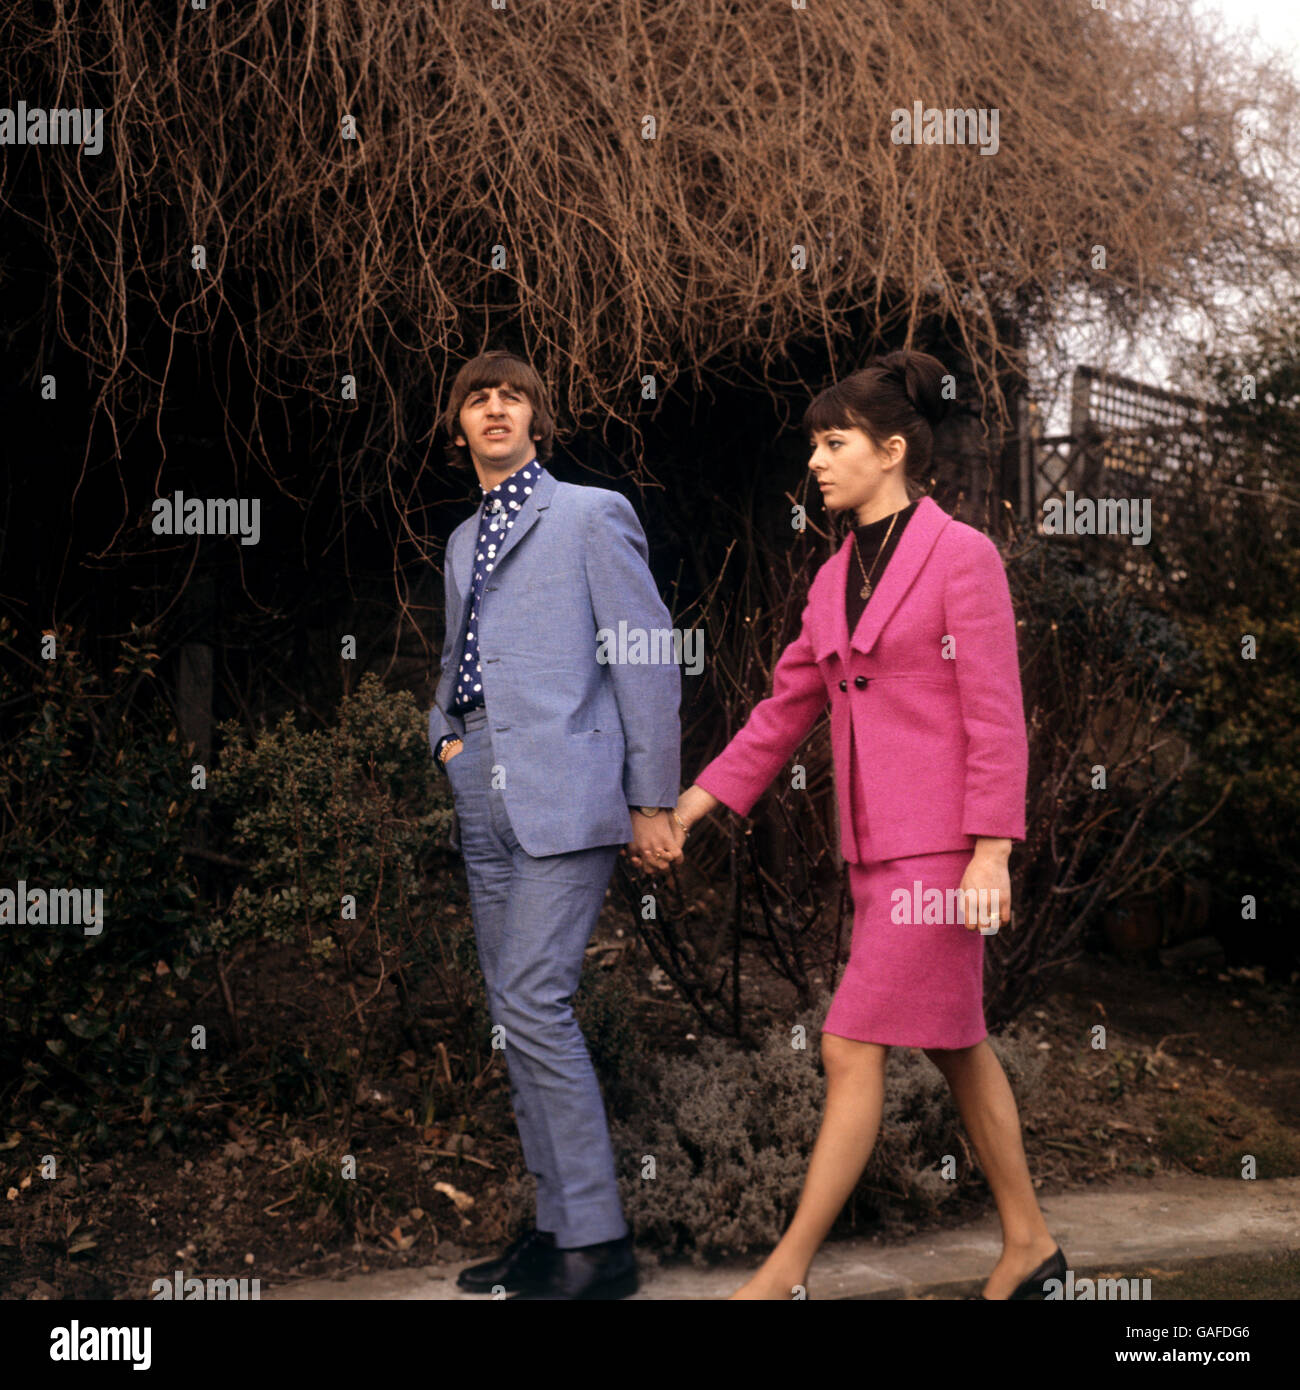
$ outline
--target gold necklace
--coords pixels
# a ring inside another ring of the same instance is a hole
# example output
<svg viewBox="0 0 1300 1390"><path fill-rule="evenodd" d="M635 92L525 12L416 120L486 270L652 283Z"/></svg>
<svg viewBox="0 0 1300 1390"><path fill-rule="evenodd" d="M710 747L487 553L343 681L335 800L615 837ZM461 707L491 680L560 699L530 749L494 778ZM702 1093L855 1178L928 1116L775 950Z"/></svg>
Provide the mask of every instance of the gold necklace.
<svg viewBox="0 0 1300 1390"><path fill-rule="evenodd" d="M860 597L865 600L869 598L872 592L872 585L870 577L863 564L857 538L856 529L851 531L855 553L864 582L860 592ZM891 520L890 526L887 531L871 567L873 573L900 513L896 512Z"/></svg>

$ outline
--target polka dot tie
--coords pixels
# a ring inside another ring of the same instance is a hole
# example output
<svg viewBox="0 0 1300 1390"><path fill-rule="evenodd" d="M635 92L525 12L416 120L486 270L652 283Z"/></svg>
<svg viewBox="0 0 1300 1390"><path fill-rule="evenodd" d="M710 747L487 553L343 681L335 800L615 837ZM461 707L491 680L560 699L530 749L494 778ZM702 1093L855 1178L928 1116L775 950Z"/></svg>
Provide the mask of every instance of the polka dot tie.
<svg viewBox="0 0 1300 1390"><path fill-rule="evenodd" d="M535 459L485 493L475 548L470 599L461 661L450 713L459 714L484 705L478 638L479 613L486 579L494 569L497 555L521 508L545 471Z"/></svg>

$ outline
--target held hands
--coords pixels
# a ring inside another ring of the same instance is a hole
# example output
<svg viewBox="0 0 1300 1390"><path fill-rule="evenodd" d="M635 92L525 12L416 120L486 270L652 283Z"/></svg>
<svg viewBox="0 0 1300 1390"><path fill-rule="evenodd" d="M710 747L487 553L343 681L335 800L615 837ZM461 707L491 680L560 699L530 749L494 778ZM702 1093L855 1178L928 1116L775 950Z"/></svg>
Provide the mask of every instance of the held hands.
<svg viewBox="0 0 1300 1390"><path fill-rule="evenodd" d="M703 816L708 814L721 803L698 785L693 785L681 794L674 813L662 808L657 815L646 817L633 807L632 812L634 839L622 852L638 868L654 872L684 859L683 847L688 830Z"/></svg>
<svg viewBox="0 0 1300 1390"><path fill-rule="evenodd" d="M682 847L686 837L685 831L680 828L669 810L660 807L658 814L648 817L634 807L632 811L633 841L622 851L636 868L652 872L659 871L684 858Z"/></svg>

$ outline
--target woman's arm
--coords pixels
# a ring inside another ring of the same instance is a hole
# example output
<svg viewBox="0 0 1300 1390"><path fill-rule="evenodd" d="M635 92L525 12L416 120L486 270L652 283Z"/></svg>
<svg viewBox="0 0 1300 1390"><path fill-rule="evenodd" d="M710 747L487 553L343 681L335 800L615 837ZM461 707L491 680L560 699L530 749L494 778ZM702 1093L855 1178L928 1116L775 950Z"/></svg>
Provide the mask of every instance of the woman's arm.
<svg viewBox="0 0 1300 1390"><path fill-rule="evenodd" d="M691 828L694 824L722 803L696 783L681 793L677 803L676 812L685 830Z"/></svg>
<svg viewBox="0 0 1300 1390"><path fill-rule="evenodd" d="M696 779L695 788L740 814L745 816L804 739L824 709L829 698L825 680L814 656L809 620L821 596L815 579L802 615L800 634L786 648L775 667L772 694L756 705L742 729ZM690 810L704 803L692 798Z"/></svg>

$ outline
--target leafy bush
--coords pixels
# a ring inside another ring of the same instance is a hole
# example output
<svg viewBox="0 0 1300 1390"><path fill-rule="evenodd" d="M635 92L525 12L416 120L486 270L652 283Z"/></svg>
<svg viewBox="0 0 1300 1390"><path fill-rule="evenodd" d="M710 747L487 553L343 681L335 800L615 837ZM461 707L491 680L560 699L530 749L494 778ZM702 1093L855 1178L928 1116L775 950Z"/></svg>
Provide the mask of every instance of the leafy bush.
<svg viewBox="0 0 1300 1390"><path fill-rule="evenodd" d="M215 895L204 938L218 955L262 956L276 980L291 979L301 993L301 1015L311 1021L284 1036L279 1013L244 1010L232 994L229 1004L234 1046L251 1045L259 1086L277 1108L314 1113L324 1105L334 1132L347 1134L360 1092L404 1041L424 1047L419 1025L464 1039L469 1022L486 1017L482 989L467 968L473 939L443 920L444 893L455 891L443 873L452 808L449 790L429 755L426 715L407 691L388 692L374 673L366 673L324 728L300 730L292 713L250 736L231 721L220 726L225 742L211 777L213 837L231 850L235 877L229 896ZM460 1058L466 1081L481 1071L490 1031L485 1025Z"/></svg>
<svg viewBox="0 0 1300 1390"><path fill-rule="evenodd" d="M161 1003L187 975L196 946L190 926L194 892L181 858L182 826L190 801L186 769L166 705L149 691L156 654L142 632L123 642L111 683L100 679L78 655L74 633L60 631L55 660L31 659L17 647L13 624L0 617L0 701L11 714L13 731L0 748L0 840L6 872L2 887L102 889L104 914L101 933L87 936L81 927L9 922L0 927L0 1075L22 1079L11 1099L30 1092L56 1125L105 1139L113 1118L134 1117L148 1123L151 1143L171 1128L183 1129L176 1106L192 1064L190 1051L149 1020L148 1005Z"/></svg>
<svg viewBox="0 0 1300 1390"><path fill-rule="evenodd" d="M1178 801L1188 820L1204 814L1226 793L1227 799L1209 828L1217 887L1233 905L1220 933L1232 961L1261 960L1281 975L1295 969L1300 957L1291 923L1290 892L1300 876L1300 859L1294 827L1300 818L1300 733L1295 720L1300 704L1300 608L1295 597L1300 579L1300 550L1277 548L1273 556L1278 568L1278 596L1267 612L1234 605L1212 620L1192 620L1190 624L1202 654L1204 676L1192 689L1190 702L1205 728L1196 765ZM1256 900L1255 920L1241 919L1239 902L1248 895ZM1259 641L1255 659L1243 657L1242 638L1249 633Z"/></svg>
<svg viewBox="0 0 1300 1390"><path fill-rule="evenodd" d="M611 1106L618 1104L626 1093L636 1085L647 1056L647 1038L638 1027L635 1011L635 987L624 969L602 970L587 967L574 997L574 1009L607 1100Z"/></svg>
<svg viewBox="0 0 1300 1390"><path fill-rule="evenodd" d="M1171 519L1180 531L1184 576L1169 600L1196 646L1200 665L1195 679L1187 684L1187 706L1196 718L1197 758L1177 797L1177 811L1190 824L1219 807L1200 837L1205 849L1205 873L1217 891L1216 932L1231 964L1261 962L1283 979L1300 966L1300 947L1291 924L1290 890L1300 874L1295 825L1300 816L1300 740L1295 717L1300 704L1300 520L1293 502L1300 480L1300 312L1289 306L1257 324L1253 343L1243 350L1189 356L1188 365L1211 381L1209 426L1196 447L1212 446L1212 467L1194 457L1179 464L1195 482ZM1242 919L1242 897L1255 898L1256 920ZM1259 641L1253 658L1244 654L1241 640L1249 633Z"/></svg>
<svg viewBox="0 0 1300 1390"><path fill-rule="evenodd" d="M292 713L250 741L232 721L221 726L227 742L210 780L217 815L233 818L230 841L246 862L246 871L226 908L213 916L207 931L213 944L223 950L250 938L284 943L298 938L323 957L373 924L392 936L415 922L424 908L418 863L431 846L446 842L452 814L449 793L429 754L426 719L409 692L388 693L373 673L365 674L357 691L343 698L335 725L316 731L300 731ZM354 900L353 917L343 918L345 894Z"/></svg>

